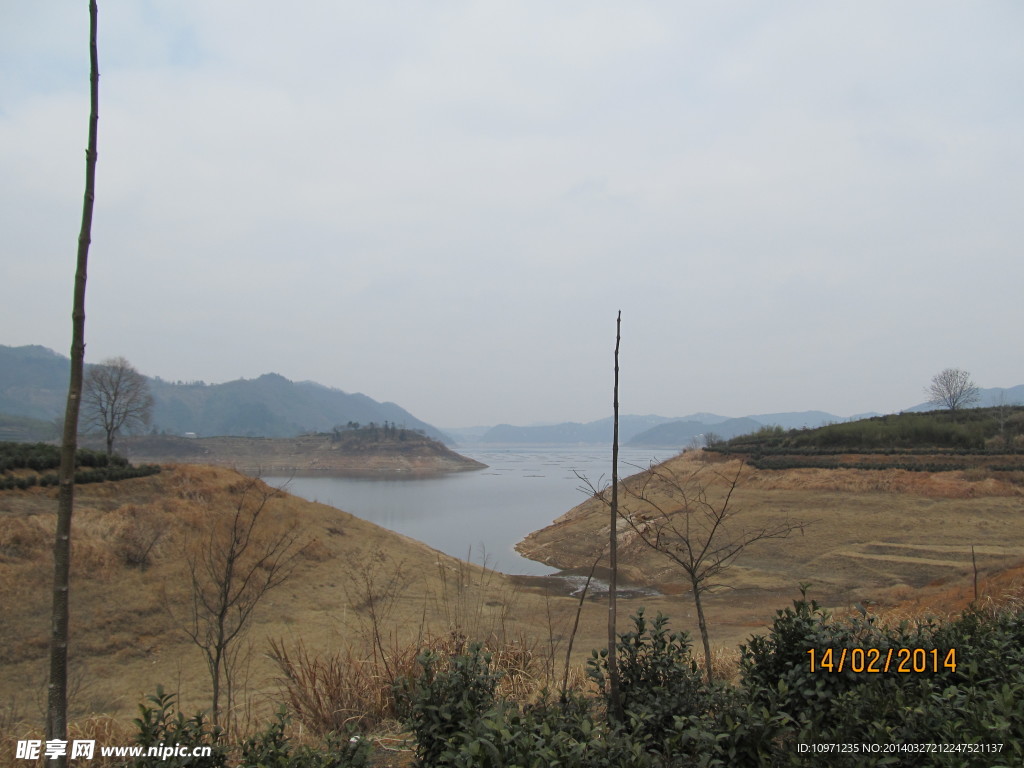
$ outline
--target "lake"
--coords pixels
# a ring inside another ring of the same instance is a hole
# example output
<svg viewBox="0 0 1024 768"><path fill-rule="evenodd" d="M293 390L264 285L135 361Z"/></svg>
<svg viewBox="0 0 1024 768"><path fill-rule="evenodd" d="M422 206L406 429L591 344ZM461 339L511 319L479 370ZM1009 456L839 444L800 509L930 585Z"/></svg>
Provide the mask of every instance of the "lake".
<svg viewBox="0 0 1024 768"><path fill-rule="evenodd" d="M513 546L531 532L546 526L590 495L579 490L582 483L575 472L605 486L610 480L611 447L581 448L516 447L504 449L459 449L460 453L488 465L487 469L429 477L372 479L326 477L264 478L270 485L283 486L294 495L333 506L374 523L423 542L440 551L511 574L548 575L557 571L540 563L521 557ZM665 460L676 453L668 449L642 450L619 450L619 476L633 475L654 461Z"/></svg>

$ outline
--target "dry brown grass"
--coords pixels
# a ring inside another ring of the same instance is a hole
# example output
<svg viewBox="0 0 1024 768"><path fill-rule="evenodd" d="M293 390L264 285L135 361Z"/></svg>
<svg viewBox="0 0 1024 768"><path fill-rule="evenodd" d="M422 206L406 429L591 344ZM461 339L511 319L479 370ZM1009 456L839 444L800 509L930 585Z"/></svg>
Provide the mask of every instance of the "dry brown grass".
<svg viewBox="0 0 1024 768"><path fill-rule="evenodd" d="M540 583L512 578L448 556L335 509L286 495L273 500L273 515L279 522L298 521L307 547L291 581L269 594L256 612L239 673L239 728L250 728L293 697L269 641L277 643L317 714L309 723L374 714L375 728L390 732L399 761L406 755L385 691L396 674L412 668L417 648L455 636L486 642L505 672L504 691L525 699L544 686L558 689L577 600L548 592ZM735 646L770 623L775 611L798 596L798 583L811 581L811 596L835 609L872 599L876 608L907 612L958 606L973 599L970 545L975 544L983 598L1009 591L1000 574L1024 556L1019 493L979 478L887 478L890 473L793 471L745 473L735 503L754 522L783 515L814 520L804 533L751 550L730 574L732 589L710 595L707 605L716 677L735 675ZM189 643L176 620L190 596L182 556L187 541L206 532L215 516L234 507L246 478L222 468L177 465L154 477L79 487L73 531L71 716L82 728L125 728L141 700L159 684L179 696L181 710L190 713L209 706L209 679L199 651ZM42 722L49 620L52 531L56 504L51 489L0 492L0 604L6 608L0 631L0 730L6 745L17 734L36 732ZM622 627L636 604L671 616L673 629L697 633L691 603L673 570L637 547L624 546L626 573L662 584L665 595L619 600ZM607 532L604 508L589 501L531 539L530 545L566 564L589 567L596 540ZM582 661L605 643L607 611L603 596L585 599L571 667L573 685L586 686ZM128 744L129 734L113 730L102 738Z"/></svg>
<svg viewBox="0 0 1024 768"><path fill-rule="evenodd" d="M98 745L128 746L133 743L134 732L125 721L105 715L94 715L76 719L70 722L68 728L68 740L94 740L98 746L93 759L88 761L88 765L98 768L119 768L124 765L124 758L102 757L99 753ZM15 745L18 740L45 740L45 735L42 728L21 722L7 724L0 720L0 738L3 744L3 751L0 755L0 768L14 768L18 766L25 768L41 768L48 763L42 759L33 761L16 758L16 749Z"/></svg>
<svg viewBox="0 0 1024 768"><path fill-rule="evenodd" d="M1024 489L1015 473L1000 473L997 477L988 471L980 469L934 473L910 471L899 469L873 470L803 468L780 471L748 469L745 482L746 487L767 490L831 491L847 493L881 493L914 495L939 499L964 499L980 497L1024 497Z"/></svg>
<svg viewBox="0 0 1024 768"><path fill-rule="evenodd" d="M284 700L293 716L310 732L320 735L356 726L365 732L400 731L394 688L402 680L416 677L422 672L416 658L428 649L440 660L439 669L444 669L448 660L468 650L469 641L465 635L454 632L445 635L425 637L417 641L388 648L383 659L371 647L372 641L365 637L362 649L353 644L331 652L311 651L301 639L289 645L281 641L271 641L270 654L279 671L278 680ZM483 648L491 656L491 668L501 675L497 690L498 696L521 701L531 701L554 682L547 676L545 660L535 648L519 642L503 642L493 638ZM571 677L577 686L583 683L582 669Z"/></svg>
<svg viewBox="0 0 1024 768"><path fill-rule="evenodd" d="M712 640L721 644L740 642L755 629L770 621L773 612L798 596L798 584L810 583L810 595L826 606L841 609L856 603L895 604L958 585L971 589L974 567L971 551L973 545L981 582L1024 561L1024 526L1021 517L1021 486L1011 477L992 478L975 472L924 473L901 471L796 469L763 472L745 467L732 502L738 524L754 529L785 518L811 523L784 540L763 542L750 548L722 580L727 586L707 599ZM588 568L593 552L608 535L607 506L593 498L571 510L547 528L532 534L519 548L524 554L561 567ZM687 583L666 558L646 547L626 526L620 526L619 560L621 571L634 580L657 584L664 594L677 594L681 602L665 612L694 633ZM721 493L725 483L715 473L730 477L739 465L736 460L707 462L690 452L667 462L666 467L682 476L699 469L709 481L710 496ZM641 505L628 493L620 495L620 503L627 512L641 511ZM627 487L638 488L641 476L626 479ZM672 505L663 495L658 503Z"/></svg>
<svg viewBox="0 0 1024 768"><path fill-rule="evenodd" d="M453 635L488 642L508 674L503 685L520 696L557 671L560 680L562 647L551 635L565 636L575 605L574 599L550 596L538 587L524 586L492 570L458 560L335 509L284 494L271 502L275 522L299 521L306 548L291 580L269 594L257 609L238 672L238 710L232 714L243 730L264 719L289 695L279 668L268 655L271 638L289 653L293 668L302 657L309 673L339 689L351 682L350 710L378 711L384 726L390 716L382 705L381 669L385 654L391 677L410 668L420 645ZM228 469L177 465L158 476L77 488L73 533L72 627L71 656L74 680L70 709L73 720L105 712L123 724L136 714L137 705L160 684L179 697L181 711L192 712L209 707L209 678L200 652L179 627L190 597L184 555L187 543L210 532L216 518L237 506L237 495L250 481ZM9 705L3 736L42 724L48 647L52 536L56 503L52 492L36 489L0 493L0 602L7 610L0 628L0 701ZM597 603L586 605L579 644L581 655L600 642L604 609Z"/></svg>
<svg viewBox="0 0 1024 768"><path fill-rule="evenodd" d="M306 728L317 735L354 727L366 731L379 729L385 722L396 718L392 688L396 674L409 673L413 667L408 658L392 657L392 673L375 661L373 655L359 654L351 646L324 654L311 651L298 639L291 648L279 641L271 641L270 655L280 670L280 685L290 713Z"/></svg>

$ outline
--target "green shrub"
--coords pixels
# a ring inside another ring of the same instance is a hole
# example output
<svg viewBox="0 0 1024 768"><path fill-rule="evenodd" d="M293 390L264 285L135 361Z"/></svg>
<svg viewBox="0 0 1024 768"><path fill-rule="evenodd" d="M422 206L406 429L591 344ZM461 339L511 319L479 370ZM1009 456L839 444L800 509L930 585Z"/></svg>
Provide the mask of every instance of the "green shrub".
<svg viewBox="0 0 1024 768"><path fill-rule="evenodd" d="M0 477L0 490L15 489L25 490L36 485L45 486L58 485L58 477L55 471L60 467L60 446L42 443L30 444L26 443L0 442L0 472L5 474L17 470L33 470L35 475L12 476ZM135 468L122 456L116 455L109 457L105 453L88 449L79 449L76 453L76 463L75 482L79 484L120 480L146 476L158 473L161 469L155 465L143 465Z"/></svg>
<svg viewBox="0 0 1024 768"><path fill-rule="evenodd" d="M285 732L288 721L286 713L282 708L264 730L245 740L241 746L241 759L237 768L366 768L370 763L370 743L356 734L327 734L318 747L306 744L295 745Z"/></svg>
<svg viewBox="0 0 1024 768"><path fill-rule="evenodd" d="M422 764L427 766L444 765L440 758L451 742L459 741L495 703L494 693L500 675L490 669L491 655L483 652L481 644L473 642L465 653L452 656L444 663L437 653L427 649L416 658L422 670L420 675L414 678L403 678L396 686L396 699L408 725L412 728L417 740L416 753Z"/></svg>
<svg viewBox="0 0 1024 768"><path fill-rule="evenodd" d="M650 744L637 737L630 725L610 726L603 718L595 719L589 702L581 696L570 696L566 701L556 701L544 695L538 703L521 707L512 702L501 702L471 723L458 739L450 740L435 764L453 768L484 768L570 766L577 768L664 768L694 765L687 756L651 749Z"/></svg>
<svg viewBox="0 0 1024 768"><path fill-rule="evenodd" d="M676 717L702 715L708 711L712 697L697 668L686 633L670 633L667 628L668 620L661 612L651 623L644 618L644 610L641 606L631 620L635 626L633 631L620 634L617 646L620 698L624 715L637 723L639 737L658 739L673 730ZM594 651L588 663L588 674L607 696L606 682L608 671L607 652Z"/></svg>
<svg viewBox="0 0 1024 768"><path fill-rule="evenodd" d="M131 764L136 768L219 768L227 765L227 750L223 743L223 731L207 721L201 712L187 719L181 712L175 712L175 696L164 691L162 686L158 686L155 694L147 697L147 703L140 704L140 716L133 720L138 732L136 739L137 744L147 749L151 747L184 747L189 751L197 747L209 747L211 755L207 756L141 756Z"/></svg>
<svg viewBox="0 0 1024 768"><path fill-rule="evenodd" d="M837 622L803 594L792 609L780 610L768 634L752 638L749 645L741 647L742 685L752 703L784 713L793 726L779 734L783 743L935 744L1002 743L1001 753L938 753L914 756L914 765L944 766L1024 765L1024 717L1019 704L1024 698L1024 624L1020 608L985 614L972 610L945 624L930 620L881 626L867 614ZM837 662L843 649L879 649L878 672L843 670L821 669L822 654L831 647ZM905 765L905 755L866 754L831 755L829 765L844 766ZM899 651L921 649L927 662L919 671L897 672ZM883 667L890 648L897 654L889 672ZM816 652L820 668L811 671L808 650ZM955 665L948 651L955 648Z"/></svg>
<svg viewBox="0 0 1024 768"><path fill-rule="evenodd" d="M633 618L633 630L620 635L617 645L625 722L610 722L606 716L607 693L595 701L577 693L560 702L545 696L530 705L494 700L495 677L478 646L445 662L429 653L421 656L422 676L403 685L408 717L419 740L418 754L422 765L485 768L504 766L554 766L648 768L735 766L739 768L801 768L822 765L856 768L887 765L994 767L1024 765L1024 613L1019 607L998 611L968 611L952 622L922 620L887 626L866 613L839 621L817 605L802 588L801 599L778 613L769 631L742 646L740 685L704 684L692 659L686 635L669 633L664 615L648 622L641 609ZM936 649L937 668L907 673L821 669L823 652L875 648L883 658L889 649ZM1002 744L1001 752L874 753L870 745L919 744ZM824 755L797 749L812 743L868 745L864 751ZM603 692L607 681L607 654L595 653L588 667ZM949 648L957 649L956 665L946 665ZM817 654L819 668L811 670L809 649Z"/></svg>

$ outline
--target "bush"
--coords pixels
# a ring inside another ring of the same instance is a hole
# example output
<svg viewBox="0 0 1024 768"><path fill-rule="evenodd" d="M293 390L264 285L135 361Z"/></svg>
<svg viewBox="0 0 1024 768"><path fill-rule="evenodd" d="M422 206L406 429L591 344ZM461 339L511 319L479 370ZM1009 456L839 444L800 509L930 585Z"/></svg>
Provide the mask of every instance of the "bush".
<svg viewBox="0 0 1024 768"><path fill-rule="evenodd" d="M443 765L440 759L450 742L457 741L494 705L496 686L500 675L490 669L491 656L483 652L481 644L473 642L465 653L452 656L444 664L437 653L427 649L416 658L423 672L415 678L403 678L396 686L396 698L408 724L415 734L417 743L416 751L421 763L427 766Z"/></svg>
<svg viewBox="0 0 1024 768"><path fill-rule="evenodd" d="M353 733L345 734L330 733L323 738L321 744L315 747L307 744L295 745L285 732L289 720L283 708L263 731L245 740L241 747L241 759L237 768L364 768L370 764L370 742Z"/></svg>
<svg viewBox="0 0 1024 768"><path fill-rule="evenodd" d="M408 719L418 739L421 765L484 768L503 766L553 766L647 768L735 766L739 768L800 768L823 765L857 768L885 765L994 767L1024 764L1024 611L1018 606L998 611L967 611L954 621L883 624L865 613L838 621L802 590L792 607L779 611L769 631L742 646L740 685L704 684L693 661L685 633L670 633L663 615L649 622L641 609L632 618L634 629L620 635L617 644L624 723L615 722L602 715L607 707L607 693L595 701L577 693L557 702L545 695L532 705L494 699L496 677L478 645L446 661L428 652L420 656L423 674L403 687ZM926 671L871 673L822 669L823 652L875 648L883 659L889 649L936 649L939 662ZM908 744L1002 744L1002 752L873 753L868 750L840 754L800 753L796 745L814 743L873 745ZM604 692L607 676L607 653L594 652L588 671ZM956 648L956 664L946 664L950 648ZM809 650L816 654L818 669L811 669Z"/></svg>
<svg viewBox="0 0 1024 768"><path fill-rule="evenodd" d="M25 489L38 485L45 486L58 485L58 475L52 471L60 468L60 446L42 443L28 444L24 443L0 442L0 472L5 474L18 470L32 470L36 475L0 477L0 490L13 489ZM79 449L76 453L75 483L82 484L127 479L155 474L160 471L159 466L153 465L132 466L124 457L117 455L109 457L105 453L88 449Z"/></svg>
<svg viewBox="0 0 1024 768"><path fill-rule="evenodd" d="M741 647L742 686L754 704L784 712L793 725L782 734L784 743L951 744L983 743L1003 745L1000 753L939 753L915 756L915 765L944 766L1024 765L1024 715L1018 706L1024 695L1024 618L1019 608L984 615L972 609L944 625L934 621L881 625L865 614L838 622L803 594L792 609L780 610L767 636L753 637L749 645ZM876 672L845 670L821 668L822 654L830 648L837 663L843 650L857 649L879 649ZM904 755L831 755L829 765L844 766L902 765ZM926 661L921 670L898 671L899 651L921 649ZM896 652L890 671L883 668L890 648ZM818 669L810 669L810 649L817 653Z"/></svg>
<svg viewBox="0 0 1024 768"><path fill-rule="evenodd" d="M631 619L635 630L618 635L617 650L620 698L625 717L635 722L640 730L636 735L642 738L660 738L673 730L676 718L701 715L708 711L712 697L709 688L703 684L701 675L693 658L686 633L668 633L668 618L659 613L653 622L647 622L642 606ZM606 678L608 671L607 653L594 651L588 663L588 674L607 696Z"/></svg>
<svg viewBox="0 0 1024 768"><path fill-rule="evenodd" d="M133 721L138 731L137 744L145 748L165 746L170 747L184 747L189 751L197 747L209 747L211 755L202 757L170 755L166 757L156 756L145 756L137 758L132 765L137 768L221 768L227 765L227 750L223 743L223 731L207 721L201 712L190 718L185 718L183 714L175 711L175 695L164 692L162 686L158 686L155 694L147 697L148 704L140 704L140 716Z"/></svg>

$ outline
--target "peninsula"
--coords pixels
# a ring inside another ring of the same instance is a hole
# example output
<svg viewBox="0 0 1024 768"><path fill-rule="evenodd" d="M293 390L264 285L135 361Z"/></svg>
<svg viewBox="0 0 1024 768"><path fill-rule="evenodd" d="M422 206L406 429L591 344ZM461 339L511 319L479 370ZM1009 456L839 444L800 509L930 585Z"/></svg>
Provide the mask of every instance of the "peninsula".
<svg viewBox="0 0 1024 768"><path fill-rule="evenodd" d="M176 464L201 464L230 467L248 475L349 476L427 475L483 469L486 465L456 453L438 441L414 431L376 427L363 427L289 438L242 437L192 437L155 435L126 438L118 441L116 450L127 455L133 463Z"/></svg>

